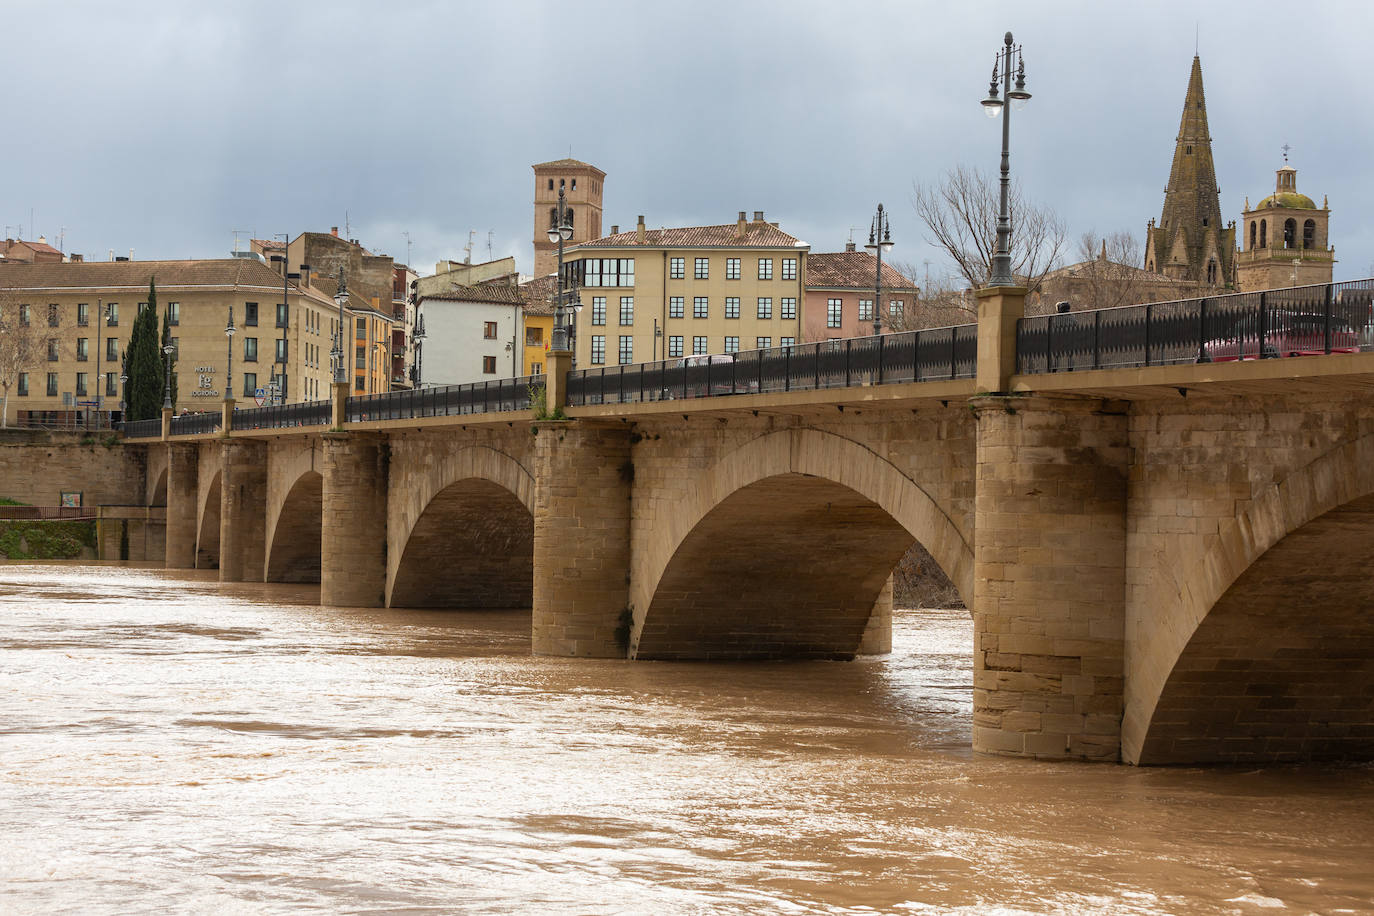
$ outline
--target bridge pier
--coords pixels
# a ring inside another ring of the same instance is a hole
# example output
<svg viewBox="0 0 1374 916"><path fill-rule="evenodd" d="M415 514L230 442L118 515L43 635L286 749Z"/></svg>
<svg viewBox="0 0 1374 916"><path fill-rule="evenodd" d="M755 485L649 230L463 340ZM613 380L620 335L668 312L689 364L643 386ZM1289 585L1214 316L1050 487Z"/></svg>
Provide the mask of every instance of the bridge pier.
<svg viewBox="0 0 1374 916"><path fill-rule="evenodd" d="M222 459L219 580L225 582L245 581L264 582L267 478L266 445L254 439L226 440L222 445Z"/></svg>
<svg viewBox="0 0 1374 916"><path fill-rule="evenodd" d="M978 421L974 611L974 750L1009 755L1113 761L1119 760L1123 695L1126 517L1127 480L1131 454L1126 410L1094 398L978 397L971 402Z"/></svg>
<svg viewBox="0 0 1374 916"><path fill-rule="evenodd" d="M365 434L330 432L322 435L321 605L359 607L385 607L387 556L387 498L389 451L383 439Z"/></svg>
<svg viewBox="0 0 1374 916"><path fill-rule="evenodd" d="M165 567L172 569L191 569L195 567L199 492L198 487L198 448L195 444L178 443L167 445L168 459L167 508L165 538Z"/></svg>
<svg viewBox="0 0 1374 916"><path fill-rule="evenodd" d="M534 560L532 650L535 654L568 656L625 657L628 646L616 637L628 608L629 584L631 491L634 473L630 457L631 431L622 425L602 426L577 421L536 424L536 485L534 523ZM627 622L622 632L629 636Z"/></svg>

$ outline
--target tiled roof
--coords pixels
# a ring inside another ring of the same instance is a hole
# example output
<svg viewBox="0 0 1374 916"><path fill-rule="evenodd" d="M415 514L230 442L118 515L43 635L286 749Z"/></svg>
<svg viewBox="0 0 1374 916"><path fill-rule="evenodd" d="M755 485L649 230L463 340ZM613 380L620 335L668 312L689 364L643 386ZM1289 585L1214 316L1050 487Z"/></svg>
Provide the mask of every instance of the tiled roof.
<svg viewBox="0 0 1374 916"><path fill-rule="evenodd" d="M556 295L557 277L555 273L543 277L535 278L524 283L519 287L524 297L526 314L540 316L550 316L554 315L553 300Z"/></svg>
<svg viewBox="0 0 1374 916"><path fill-rule="evenodd" d="M280 250L286 248L285 243L277 240L255 239L250 239L250 245L258 247L261 250Z"/></svg>
<svg viewBox="0 0 1374 916"><path fill-rule="evenodd" d="M646 229L645 242L639 242L637 229L583 242L573 246L571 251L590 248L624 248L647 247L672 248L795 248L804 243L768 222L746 222L743 236L737 235L737 223L697 227Z"/></svg>
<svg viewBox="0 0 1374 916"><path fill-rule="evenodd" d="M60 250L44 242L35 242L20 240L14 240L12 247L23 246L35 252L56 254L61 255Z"/></svg>
<svg viewBox="0 0 1374 916"><path fill-rule="evenodd" d="M480 284L471 286L461 286L445 292L423 296L422 301L436 300L445 301L523 305L525 301L524 295L518 286L491 284L492 285Z"/></svg>
<svg viewBox="0 0 1374 916"><path fill-rule="evenodd" d="M215 287L282 288L282 276L256 258L148 261L103 261L36 264L8 263L0 266L0 288L39 290L76 290L91 289L146 290L152 277L160 289Z"/></svg>
<svg viewBox="0 0 1374 916"><path fill-rule="evenodd" d="M546 168L588 168L604 175L605 173L597 167L585 162L569 158L565 158L536 164L531 167L535 169Z"/></svg>
<svg viewBox="0 0 1374 916"><path fill-rule="evenodd" d="M389 313L381 306L373 306L370 300L365 299L358 295L355 291L350 289L348 301L345 306L349 311L356 312L368 311L393 321L393 315ZM333 278L319 277L313 281L312 288L313 292L332 302L338 287L337 280Z"/></svg>
<svg viewBox="0 0 1374 916"><path fill-rule="evenodd" d="M806 282L807 288L840 289L873 289L876 271L876 257L865 251L854 252L814 253L808 257ZM886 262L882 269L883 288L894 290L916 290L915 284Z"/></svg>

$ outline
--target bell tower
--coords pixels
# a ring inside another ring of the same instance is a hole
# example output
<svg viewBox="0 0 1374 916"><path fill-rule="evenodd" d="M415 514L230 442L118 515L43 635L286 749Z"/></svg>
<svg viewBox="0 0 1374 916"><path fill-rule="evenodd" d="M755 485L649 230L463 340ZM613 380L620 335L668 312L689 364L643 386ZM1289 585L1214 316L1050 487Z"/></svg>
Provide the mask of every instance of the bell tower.
<svg viewBox="0 0 1374 916"><path fill-rule="evenodd" d="M1194 56L1160 222L1150 221L1145 244L1145 269L1177 279L1192 281L1208 286L1228 286L1234 282L1235 225L1223 226L1205 104L1200 58Z"/></svg>
<svg viewBox="0 0 1374 916"><path fill-rule="evenodd" d="M1242 248L1237 257L1237 277L1240 290L1249 291L1328 283L1332 281L1335 249L1328 243L1328 224L1330 211L1326 199L1319 208L1311 198L1298 192L1296 186L1296 169L1288 165L1286 151L1284 164L1276 173L1275 190L1252 209L1247 198L1242 215Z"/></svg>
<svg viewBox="0 0 1374 916"><path fill-rule="evenodd" d="M565 204L572 222L573 234L566 246L601 237L603 186L605 173L593 165L569 158L537 164L532 167L535 174L534 217L534 276L541 277L554 273L557 268L557 244L549 240L548 231L555 223L559 188L564 191Z"/></svg>

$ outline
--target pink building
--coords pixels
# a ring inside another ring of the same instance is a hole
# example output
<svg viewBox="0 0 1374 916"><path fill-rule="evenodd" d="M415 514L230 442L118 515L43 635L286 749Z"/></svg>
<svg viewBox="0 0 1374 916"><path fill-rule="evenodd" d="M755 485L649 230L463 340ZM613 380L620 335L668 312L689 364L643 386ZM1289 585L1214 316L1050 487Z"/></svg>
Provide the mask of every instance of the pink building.
<svg viewBox="0 0 1374 916"><path fill-rule="evenodd" d="M808 259L802 333L805 341L871 336L873 332L873 305L875 290L876 258L867 252L855 250L854 242L849 242L844 252L811 254ZM920 290L907 278L885 262L882 269L883 334L908 328L908 311L914 309Z"/></svg>

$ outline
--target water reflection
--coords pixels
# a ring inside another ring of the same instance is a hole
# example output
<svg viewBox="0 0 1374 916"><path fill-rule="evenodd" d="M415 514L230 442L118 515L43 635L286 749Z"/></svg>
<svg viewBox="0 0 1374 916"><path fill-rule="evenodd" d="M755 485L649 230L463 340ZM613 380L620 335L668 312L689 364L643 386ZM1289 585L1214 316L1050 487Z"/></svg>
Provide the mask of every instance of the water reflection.
<svg viewBox="0 0 1374 916"><path fill-rule="evenodd" d="M527 612L422 612L317 608L315 587L219 584L211 577L109 567L0 565L0 911L118 913L161 911L283 912L287 910L528 913L793 912L1246 912L1282 906L1300 912L1368 911L1374 890L1374 771L1367 767L1213 771L1040 763L974 756L968 749L970 624L964 612L899 612L892 656L849 663L677 664L530 657Z"/></svg>

